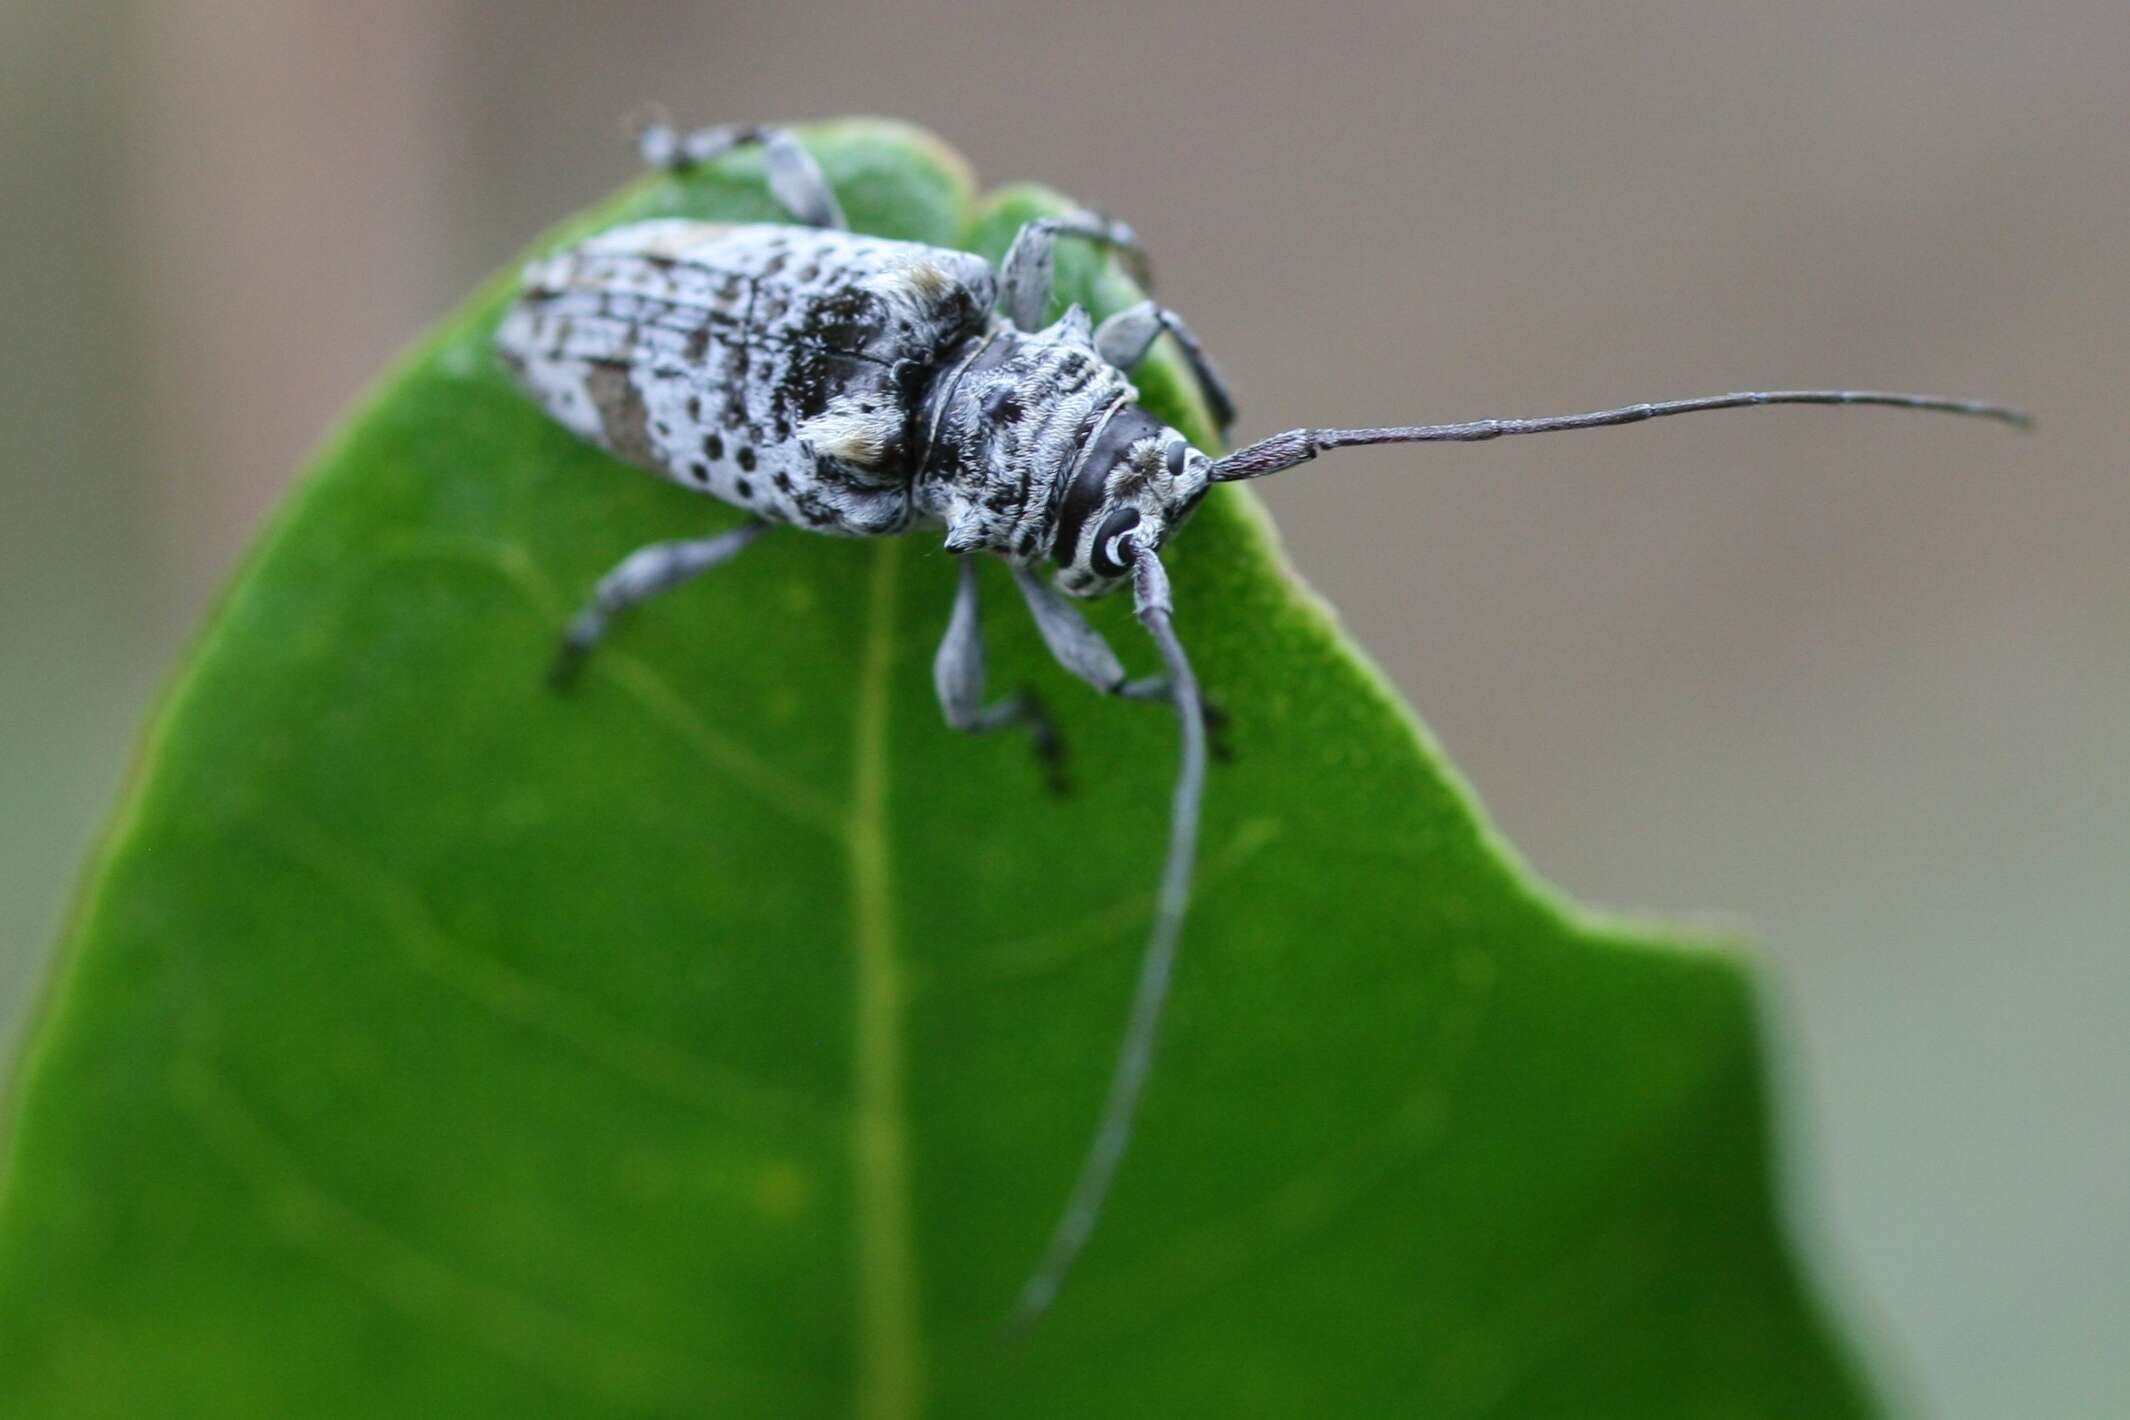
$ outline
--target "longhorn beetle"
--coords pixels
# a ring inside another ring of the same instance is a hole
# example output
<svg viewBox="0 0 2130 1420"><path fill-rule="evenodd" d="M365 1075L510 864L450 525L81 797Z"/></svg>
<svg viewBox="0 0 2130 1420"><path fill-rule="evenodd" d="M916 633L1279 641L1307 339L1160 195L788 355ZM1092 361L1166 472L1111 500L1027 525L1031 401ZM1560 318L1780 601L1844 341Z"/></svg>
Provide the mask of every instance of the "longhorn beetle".
<svg viewBox="0 0 2130 1420"><path fill-rule="evenodd" d="M1143 252L1129 227L1088 212L1023 225L998 270L969 253L853 234L816 162L785 129L733 125L683 134L656 122L640 134L645 161L679 172L749 144L762 148L769 190L791 223L732 225L673 219L628 224L531 263L497 334L498 353L526 392L567 428L632 463L750 512L747 523L713 537L656 543L630 554L604 578L563 639L554 677L565 684L618 614L729 560L776 524L854 538L939 526L960 562L958 588L932 670L946 723L971 734L1020 727L1054 767L1060 742L1044 705L1025 691L986 703L974 553L1004 558L1048 649L1065 669L1104 694L1171 704L1179 717L1181 748L1164 866L1130 1016L1095 1132L1060 1220L1015 1305L1023 1327L1045 1311L1090 1232L1124 1151L1150 1063L1189 895L1206 758L1206 705L1174 626L1169 582L1158 554L1214 485L1276 474L1338 447L1477 441L1756 404L1867 404L1983 416L2025 428L2028 416L1997 404L1867 391L1784 391L1726 394L1555 417L1353 429L1293 429L1215 458L1140 408L1128 374L1164 332L1180 346L1224 437L1235 408L1217 368L1181 317L1149 299L1094 324L1077 305L1046 326L1057 238L1085 240L1125 258L1147 285ZM1165 674L1135 680L1066 598L1099 598L1127 582ZM1036 569L1055 562L1054 587Z"/></svg>

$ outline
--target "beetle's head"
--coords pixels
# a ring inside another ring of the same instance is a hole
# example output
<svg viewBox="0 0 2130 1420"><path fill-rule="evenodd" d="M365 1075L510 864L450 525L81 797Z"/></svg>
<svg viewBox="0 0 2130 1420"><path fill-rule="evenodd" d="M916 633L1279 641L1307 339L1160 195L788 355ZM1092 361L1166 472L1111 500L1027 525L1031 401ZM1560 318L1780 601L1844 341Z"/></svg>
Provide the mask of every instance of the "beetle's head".
<svg viewBox="0 0 2130 1420"><path fill-rule="evenodd" d="M1083 449L1061 500L1053 550L1059 588L1076 597L1097 597L1112 590L1129 575L1133 543L1155 550L1189 518L1211 485L1208 473L1210 458L1191 446L1184 436L1129 402L1118 407Z"/></svg>

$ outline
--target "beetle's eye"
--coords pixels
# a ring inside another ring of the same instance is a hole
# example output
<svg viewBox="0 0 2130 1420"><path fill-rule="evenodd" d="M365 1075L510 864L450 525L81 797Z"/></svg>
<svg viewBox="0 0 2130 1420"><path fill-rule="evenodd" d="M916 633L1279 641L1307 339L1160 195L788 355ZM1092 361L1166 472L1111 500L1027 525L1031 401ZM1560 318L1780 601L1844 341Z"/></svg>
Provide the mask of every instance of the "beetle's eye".
<svg viewBox="0 0 2130 1420"><path fill-rule="evenodd" d="M1124 545L1125 536L1139 526L1142 517L1137 509L1127 507L1111 513L1103 522L1098 530L1091 549L1090 562L1092 569L1102 577L1116 577L1124 575L1128 570Z"/></svg>
<svg viewBox="0 0 2130 1420"><path fill-rule="evenodd" d="M1168 444L1165 455L1167 469L1171 477L1181 477L1184 471L1189 446L1179 440Z"/></svg>

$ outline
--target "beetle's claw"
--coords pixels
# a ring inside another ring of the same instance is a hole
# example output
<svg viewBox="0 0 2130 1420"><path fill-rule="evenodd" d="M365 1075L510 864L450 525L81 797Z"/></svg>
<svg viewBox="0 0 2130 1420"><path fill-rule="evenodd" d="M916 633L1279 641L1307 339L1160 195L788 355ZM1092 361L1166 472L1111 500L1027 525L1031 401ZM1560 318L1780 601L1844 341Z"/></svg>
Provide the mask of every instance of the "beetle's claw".
<svg viewBox="0 0 2130 1420"><path fill-rule="evenodd" d="M1223 764L1234 763L1235 755L1229 735L1233 720L1224 707L1209 697L1201 697L1202 720L1207 732L1209 753L1214 760Z"/></svg>
<svg viewBox="0 0 2130 1420"><path fill-rule="evenodd" d="M546 680L550 690L559 693L567 692L577 684L592 645L572 635L563 637L550 664Z"/></svg>

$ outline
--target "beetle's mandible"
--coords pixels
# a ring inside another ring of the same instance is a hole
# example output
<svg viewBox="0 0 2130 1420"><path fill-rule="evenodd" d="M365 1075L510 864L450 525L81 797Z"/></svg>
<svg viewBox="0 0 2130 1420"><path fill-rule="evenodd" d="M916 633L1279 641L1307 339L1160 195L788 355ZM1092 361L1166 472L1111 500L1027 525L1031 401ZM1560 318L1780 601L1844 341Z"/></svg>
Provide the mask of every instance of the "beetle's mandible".
<svg viewBox="0 0 2130 1420"><path fill-rule="evenodd" d="M727 560L777 524L853 538L941 528L947 549L965 557L933 676L947 723L968 733L1022 727L1054 770L1061 750L1053 719L1031 693L987 701L973 553L1004 558L1046 644L1064 668L1102 693L1173 704L1183 742L1156 913L1110 1089L1063 1217L1015 1306L1018 1325L1047 1308L1094 1223L1125 1146L1150 1063L1188 898L1206 756L1206 708L1176 629L1160 552L1214 484L1274 474L1335 448L1362 444L1448 442L1629 423L1664 415L1759 404L1875 404L1991 417L2023 427L2026 416L1995 404L1866 391L1779 391L1722 395L1547 418L1355 429L1296 429L1215 457L1141 409L1128 374L1164 333L1178 342L1224 435L1235 408L1215 365L1177 314L1149 299L1094 325L1077 306L1046 326L1056 239L1088 240L1127 258L1145 283L1145 260L1129 228L1093 214L1036 219L1022 228L998 271L968 253L852 234L816 162L786 129L732 126L681 135L655 124L641 138L646 160L676 170L712 161L745 144L763 148L769 189L793 221L745 226L658 219L615 229L532 263L496 337L499 354L526 392L560 423L629 462L749 511L751 520L721 535L640 548L606 576L565 636L555 674L566 681L619 613ZM1136 680L1066 597L1098 597L1127 583L1164 669Z"/></svg>

